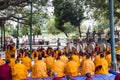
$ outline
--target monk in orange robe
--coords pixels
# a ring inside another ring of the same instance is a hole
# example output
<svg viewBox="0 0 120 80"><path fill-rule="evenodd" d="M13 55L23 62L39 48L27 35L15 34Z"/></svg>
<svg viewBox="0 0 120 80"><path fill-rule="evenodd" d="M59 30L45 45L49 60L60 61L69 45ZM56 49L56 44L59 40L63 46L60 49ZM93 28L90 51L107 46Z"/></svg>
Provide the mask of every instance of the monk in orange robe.
<svg viewBox="0 0 120 80"><path fill-rule="evenodd" d="M96 72L96 74L108 74L108 63L106 59L105 58L104 54L100 54L100 61L97 63L99 63L95 70Z"/></svg>
<svg viewBox="0 0 120 80"><path fill-rule="evenodd" d="M13 68L12 73L12 80L25 80L27 78L28 74L28 73L27 69L25 65L21 64L19 60L16 60L15 64L16 63Z"/></svg>
<svg viewBox="0 0 120 80"><path fill-rule="evenodd" d="M72 57L74 62L75 61L77 63L80 68L80 59L78 55L73 54Z"/></svg>
<svg viewBox="0 0 120 80"><path fill-rule="evenodd" d="M28 56L30 55L27 54L26 53L24 58L22 58L22 64L24 64L27 68L27 70L31 70L32 66L32 62L30 58Z"/></svg>
<svg viewBox="0 0 120 80"><path fill-rule="evenodd" d="M58 57L56 61L55 61L53 66L51 70L51 74L54 74L52 73L57 72L58 76L59 77L61 77L65 76L64 71L65 68L65 64L60 60L60 57Z"/></svg>
<svg viewBox="0 0 120 80"><path fill-rule="evenodd" d="M46 64L43 62L42 57L40 54L38 57L38 61L33 65L32 70L32 76L31 74L32 78L41 78L48 77L47 73L46 70L47 72Z"/></svg>
<svg viewBox="0 0 120 80"><path fill-rule="evenodd" d="M89 55L86 55L86 59L83 64L82 69L82 73L80 74L85 75L87 74L85 73L91 73L89 74L94 75L95 70L95 66Z"/></svg>
<svg viewBox="0 0 120 80"><path fill-rule="evenodd" d="M33 61L37 56L38 58L38 51L34 50L32 52L32 57Z"/></svg>
<svg viewBox="0 0 120 80"><path fill-rule="evenodd" d="M67 64L66 63L66 68L65 73L68 75L74 76L78 76L78 71L79 73L78 68L79 68L78 64L74 61L73 61L72 57L69 57L69 60Z"/></svg>
<svg viewBox="0 0 120 80"><path fill-rule="evenodd" d="M60 59L63 63L64 61L65 66L68 61L68 58L65 54L64 52L60 57Z"/></svg>
<svg viewBox="0 0 120 80"><path fill-rule="evenodd" d="M48 70L49 69L50 69L50 71L54 64L54 59L50 53L49 56L45 58L45 62Z"/></svg>

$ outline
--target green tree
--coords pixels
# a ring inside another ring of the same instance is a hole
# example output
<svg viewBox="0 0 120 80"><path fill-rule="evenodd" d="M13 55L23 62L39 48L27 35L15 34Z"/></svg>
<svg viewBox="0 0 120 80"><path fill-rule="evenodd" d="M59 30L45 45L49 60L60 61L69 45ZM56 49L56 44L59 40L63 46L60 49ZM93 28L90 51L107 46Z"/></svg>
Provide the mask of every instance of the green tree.
<svg viewBox="0 0 120 80"><path fill-rule="evenodd" d="M60 32L55 26L55 17L54 17L50 19L49 19L46 24L48 34L49 33L55 35L60 33Z"/></svg>
<svg viewBox="0 0 120 80"><path fill-rule="evenodd" d="M98 0L89 0L85 2L85 6L86 6L88 10L87 9L87 13L91 12L94 13L90 16L96 20L99 20L100 21L104 19L104 20L108 20L109 18L109 0L102 0L104 1ZM114 0L114 10L115 22L116 24L119 20L120 16L120 5L118 4L120 4L119 0Z"/></svg>
<svg viewBox="0 0 120 80"><path fill-rule="evenodd" d="M78 27L80 37L81 37L80 24L81 22L84 18L83 14L84 12L84 8L83 7L84 1L80 0L53 0L54 12L55 17L56 15L55 22L56 22L55 25L58 29L64 32L65 32L65 29L63 25L67 22L69 22L73 25Z"/></svg>

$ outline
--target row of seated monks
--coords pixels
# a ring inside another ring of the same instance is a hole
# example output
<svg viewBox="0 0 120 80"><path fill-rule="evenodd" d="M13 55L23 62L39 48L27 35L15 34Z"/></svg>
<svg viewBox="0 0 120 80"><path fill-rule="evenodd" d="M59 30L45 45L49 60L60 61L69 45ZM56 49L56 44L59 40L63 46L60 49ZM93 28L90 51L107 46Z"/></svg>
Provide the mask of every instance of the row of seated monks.
<svg viewBox="0 0 120 80"><path fill-rule="evenodd" d="M60 50L59 48L55 49L53 49L50 47L49 47L46 49L43 48L33 49L31 59L30 57L30 53L29 49L24 49L24 48L19 50L17 54L17 58L15 58L15 53L9 50L6 56L6 60L6 64L1 58L0 61L0 79L5 80L23 80L27 78L28 76L28 71L32 71L30 77L35 78L41 78L52 77L54 73L57 73L57 77L63 77L67 75L76 76L82 75L86 75L88 73L92 74L90 75L99 74L108 74L108 70L111 66L111 51L105 50L104 52L100 52L99 49L96 50L92 53L88 53L87 51L83 53L78 53L76 49L74 48L72 48L72 50L68 52L66 52L66 49ZM9 49L14 49L14 47L13 47ZM32 61L34 61L34 64L32 64ZM93 54L95 55L90 55ZM8 56L9 54L9 57L7 57Z"/></svg>

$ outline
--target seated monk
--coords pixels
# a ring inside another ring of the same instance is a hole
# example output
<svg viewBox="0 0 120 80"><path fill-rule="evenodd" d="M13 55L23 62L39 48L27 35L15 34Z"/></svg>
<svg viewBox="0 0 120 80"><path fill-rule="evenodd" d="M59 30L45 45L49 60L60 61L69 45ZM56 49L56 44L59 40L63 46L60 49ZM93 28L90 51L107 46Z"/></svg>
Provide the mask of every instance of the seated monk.
<svg viewBox="0 0 120 80"><path fill-rule="evenodd" d="M78 55L74 53L75 54L72 54L73 61L75 61L78 65L80 68L80 59Z"/></svg>
<svg viewBox="0 0 120 80"><path fill-rule="evenodd" d="M58 77L62 77L66 75L64 73L65 69L64 71L65 67L65 65L60 59L60 57L58 57L54 63L54 64L51 70L51 74L54 74L52 73L57 72L58 76Z"/></svg>
<svg viewBox="0 0 120 80"><path fill-rule="evenodd" d="M78 65L75 61L74 62L72 57L69 57L69 60L67 64L66 63L66 68L65 73L68 75L74 76L78 76L78 71L79 73L78 69L79 67Z"/></svg>
<svg viewBox="0 0 120 80"><path fill-rule="evenodd" d="M86 55L86 59L83 64L82 69L82 70L81 74L84 75L87 73L91 73L89 74L94 75L95 70L95 66L93 62L90 57L90 55Z"/></svg>
<svg viewBox="0 0 120 80"><path fill-rule="evenodd" d="M33 61L37 56L38 58L38 51L34 50L32 52L32 57Z"/></svg>
<svg viewBox="0 0 120 80"><path fill-rule="evenodd" d="M105 58L104 54L100 54L100 61L97 63L99 63L95 70L96 74L108 74L108 63Z"/></svg>
<svg viewBox="0 0 120 80"><path fill-rule="evenodd" d="M27 69L25 65L21 64L19 60L17 60L16 59L15 64L12 71L12 80L25 80L27 78L28 74L28 73Z"/></svg>
<svg viewBox="0 0 120 80"><path fill-rule="evenodd" d="M32 63L31 58L30 60L28 53L27 55L26 53L24 58L22 58L22 64L24 64L27 68L27 70L31 70L32 66Z"/></svg>
<svg viewBox="0 0 120 80"><path fill-rule="evenodd" d="M45 58L45 62L48 70L49 68L51 71L52 66L53 68L54 62L54 57L53 59L52 54L48 54L48 57Z"/></svg>
<svg viewBox="0 0 120 80"><path fill-rule="evenodd" d="M63 63L64 61L65 66L68 61L68 57L65 55L64 51L63 53L60 57L60 59Z"/></svg>
<svg viewBox="0 0 120 80"><path fill-rule="evenodd" d="M6 63L0 66L0 80L12 80L12 74L11 76L12 71L11 73L11 67L9 65L10 61L8 60L6 60Z"/></svg>
<svg viewBox="0 0 120 80"><path fill-rule="evenodd" d="M46 65L42 59L42 56L40 54L38 57L38 61L33 65L32 70L32 76L31 74L32 78L41 78L48 77L47 72L47 70Z"/></svg>

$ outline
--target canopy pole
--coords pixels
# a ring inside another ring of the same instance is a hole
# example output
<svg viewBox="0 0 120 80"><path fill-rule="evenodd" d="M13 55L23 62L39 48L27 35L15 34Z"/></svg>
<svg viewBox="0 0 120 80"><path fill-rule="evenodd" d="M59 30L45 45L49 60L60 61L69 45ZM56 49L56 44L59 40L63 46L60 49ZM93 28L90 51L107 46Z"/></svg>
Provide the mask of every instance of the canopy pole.
<svg viewBox="0 0 120 80"><path fill-rule="evenodd" d="M32 59L32 12L33 8L32 4L32 0L30 0L30 56Z"/></svg>
<svg viewBox="0 0 120 80"><path fill-rule="evenodd" d="M17 49L19 49L19 18L18 20L17 31L17 42L16 40L17 44Z"/></svg>
<svg viewBox="0 0 120 80"><path fill-rule="evenodd" d="M116 71L117 69L116 59L115 48L115 44L114 31L114 0L109 0L109 5L110 19L110 32L111 36L110 34L111 38L110 41L111 39L111 50L112 62L111 65L112 63L111 67L112 65L112 70Z"/></svg>

